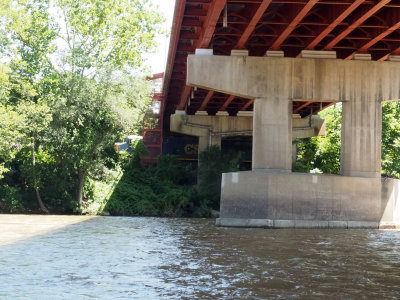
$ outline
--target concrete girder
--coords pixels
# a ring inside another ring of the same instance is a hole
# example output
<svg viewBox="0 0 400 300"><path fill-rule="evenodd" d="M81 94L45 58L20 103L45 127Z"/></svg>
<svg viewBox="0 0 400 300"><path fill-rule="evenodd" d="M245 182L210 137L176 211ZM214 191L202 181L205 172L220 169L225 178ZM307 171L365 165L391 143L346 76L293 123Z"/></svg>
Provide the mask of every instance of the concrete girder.
<svg viewBox="0 0 400 300"><path fill-rule="evenodd" d="M190 85L251 99L260 98L277 93L285 93L290 100L300 100L318 102L332 102L349 101L357 99L365 99L362 101L394 101L400 99L400 62L388 61L366 61L331 59L326 59L271 57L227 56L216 56L188 55L188 61L187 84Z"/></svg>
<svg viewBox="0 0 400 300"><path fill-rule="evenodd" d="M375 177L380 177L381 102L400 99L400 62L386 62L328 59L267 57L213 56L190 56L188 60L188 84L252 99L264 99L255 101L260 108L266 105L270 106L271 115L266 108L260 117L254 134L253 145L253 161L255 169L277 169L269 167L277 161L286 161L279 168L286 171L289 165L287 143L277 143L277 136L281 136L285 141L289 139L290 131L283 132L281 121L285 120L290 121L287 117L291 112L282 112L283 108L287 109L289 103L294 100L299 100L315 102L343 102L342 150L341 173L348 176ZM274 151L269 155L265 150L266 144L274 145ZM273 123L262 119L267 116L272 117L280 115ZM281 153L283 159L277 159L276 153ZM275 101L279 101L280 105L271 106ZM254 116L258 116L256 107ZM277 126L272 123L281 124Z"/></svg>
<svg viewBox="0 0 400 300"><path fill-rule="evenodd" d="M199 137L199 152L203 151L211 145L221 145L221 138L232 136L253 136L253 116L238 116L234 117L230 116L219 116L197 115L186 115L184 111L178 111L173 115L171 115L170 130L173 132ZM303 138L307 138L325 134L325 121L318 116L312 116L311 119L307 118L302 118L298 115L292 115L292 125L293 123L292 134L292 139Z"/></svg>
<svg viewBox="0 0 400 300"><path fill-rule="evenodd" d="M211 131L212 135L220 135L224 137L244 135L249 136L253 135L253 116L238 116L234 117L230 116L219 116L197 115L186 115L184 111L177 111L175 114L171 115L171 121L170 130L174 132L194 136L208 135L208 131ZM302 118L298 115L292 115L292 134L293 140L317 136L321 136L325 134L325 121L318 116L312 116L311 119L307 118Z"/></svg>

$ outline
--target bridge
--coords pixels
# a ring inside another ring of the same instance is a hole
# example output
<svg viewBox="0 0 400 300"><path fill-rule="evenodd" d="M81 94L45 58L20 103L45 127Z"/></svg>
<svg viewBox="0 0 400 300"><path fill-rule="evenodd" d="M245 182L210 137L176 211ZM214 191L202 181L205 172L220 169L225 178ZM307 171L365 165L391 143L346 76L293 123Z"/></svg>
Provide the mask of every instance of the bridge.
<svg viewBox="0 0 400 300"><path fill-rule="evenodd" d="M223 174L221 201L221 216L217 223L222 226L350 228L376 228L397 227L400 216L399 180L381 180L381 102L400 100L400 5L400 1L293 0L177 0L175 10L169 53L163 87L163 114L164 130L199 136L199 152L212 144L220 145L222 137L238 135L251 135L253 139L252 171ZM341 162L341 175L291 173L293 139L324 134L324 123L316 114L336 102L342 102L343 112Z"/></svg>

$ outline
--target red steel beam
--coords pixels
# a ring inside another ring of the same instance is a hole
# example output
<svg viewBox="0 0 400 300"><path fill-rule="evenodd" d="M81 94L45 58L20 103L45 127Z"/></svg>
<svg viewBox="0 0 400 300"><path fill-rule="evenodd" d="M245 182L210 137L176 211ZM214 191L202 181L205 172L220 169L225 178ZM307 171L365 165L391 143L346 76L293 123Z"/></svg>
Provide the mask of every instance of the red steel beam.
<svg viewBox="0 0 400 300"><path fill-rule="evenodd" d="M211 99L214 93L214 91L209 91L206 96L199 109L200 110L205 110L205 109L207 105Z"/></svg>
<svg viewBox="0 0 400 300"><path fill-rule="evenodd" d="M186 9L185 10L185 16L190 16L194 17L199 16L205 16L207 15L207 11L203 9L199 8L196 8L190 7Z"/></svg>
<svg viewBox="0 0 400 300"><path fill-rule="evenodd" d="M357 50L360 52L365 52L372 46L399 28L400 28L400 21L395 24L377 36L370 41L365 44L360 48Z"/></svg>
<svg viewBox="0 0 400 300"><path fill-rule="evenodd" d="M388 59L390 55L399 55L400 53L400 46L396 48L392 51L391 52L391 53L385 55L379 59L377 60L379 61L383 61Z"/></svg>
<svg viewBox="0 0 400 300"><path fill-rule="evenodd" d="M270 50L279 50L279 49L281 45L293 31L296 27L312 8L319 0L309 0L307 3L294 18L291 22L280 35L275 41L270 48Z"/></svg>
<svg viewBox="0 0 400 300"><path fill-rule="evenodd" d="M184 110L189 96L190 96L191 90L192 88L189 86L185 86L184 90L182 91L180 101L177 107L177 110Z"/></svg>
<svg viewBox="0 0 400 300"><path fill-rule="evenodd" d="M244 31L241 37L235 47L237 49L242 49L246 43L253 31L254 31L255 27L262 17L267 8L273 0L263 0L259 6L253 17L248 25Z"/></svg>
<svg viewBox="0 0 400 300"><path fill-rule="evenodd" d="M326 105L318 110L314 112L316 114L325 109L331 106L336 104L336 102L331 102L333 103L330 103Z"/></svg>
<svg viewBox="0 0 400 300"><path fill-rule="evenodd" d="M309 105L313 102L311 101L307 101L309 102L306 102L294 110L293 113L298 113L300 110Z"/></svg>
<svg viewBox="0 0 400 300"><path fill-rule="evenodd" d="M392 0L381 0L374 6L358 19L350 25L335 38L329 43L325 47L324 49L329 50L330 50L338 43L350 33L358 27L369 18L387 4Z"/></svg>
<svg viewBox="0 0 400 300"><path fill-rule="evenodd" d="M193 48L191 52L195 50L193 49L200 48L208 48L210 42L213 36L215 29L217 23L220 15L226 4L227 0L214 0L208 8L206 17L199 37ZM180 110L184 109L188 98L191 91L191 87L186 86L181 95L180 102L177 108Z"/></svg>
<svg viewBox="0 0 400 300"><path fill-rule="evenodd" d="M178 44L180 32L181 27L186 3L186 0L177 0L174 15L171 36L167 63L166 66L166 70L164 79L163 94L166 97L168 92L172 72L175 60L176 52Z"/></svg>
<svg viewBox="0 0 400 300"><path fill-rule="evenodd" d="M254 103L254 99L250 99L240 110L246 110L250 105Z"/></svg>
<svg viewBox="0 0 400 300"><path fill-rule="evenodd" d="M200 37L197 42L195 48L208 48L209 45L214 33L216 25L218 21L220 15L226 4L227 0L214 0L210 5L207 11L207 15L200 34Z"/></svg>
<svg viewBox="0 0 400 300"><path fill-rule="evenodd" d="M396 55L396 52L394 51L398 50L396 51L400 51L400 47L398 48L397 48L393 51L391 53L387 54L377 60L380 61L384 61L388 59L390 55Z"/></svg>
<svg viewBox="0 0 400 300"><path fill-rule="evenodd" d="M226 101L225 101L220 110L224 111L224 109L225 111L227 107L235 98L235 96L231 95L231 97L230 95Z"/></svg>
<svg viewBox="0 0 400 300"><path fill-rule="evenodd" d="M305 48L308 49L312 49L322 40L338 25L349 15L364 2L366 1L364 0L356 0L346 9L333 21Z"/></svg>
<svg viewBox="0 0 400 300"><path fill-rule="evenodd" d="M148 76L147 75L146 80L152 80L159 79L164 77L164 72L160 73L152 74L152 76Z"/></svg>

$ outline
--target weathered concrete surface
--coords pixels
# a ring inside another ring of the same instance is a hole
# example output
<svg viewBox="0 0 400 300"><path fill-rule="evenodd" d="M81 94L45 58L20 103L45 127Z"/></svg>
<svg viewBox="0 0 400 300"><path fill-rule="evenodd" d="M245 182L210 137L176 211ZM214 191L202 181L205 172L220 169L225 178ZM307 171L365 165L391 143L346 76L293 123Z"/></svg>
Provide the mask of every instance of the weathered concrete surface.
<svg viewBox="0 0 400 300"><path fill-rule="evenodd" d="M244 135L245 136L249 136L253 135L253 116L219 116L197 115L187 115L182 111L178 111L174 114L170 116L170 131L193 136L218 136L223 137ZM298 115L292 115L292 138L306 138L325 134L325 121L318 116L312 116L311 119L307 118L302 118Z"/></svg>
<svg viewBox="0 0 400 300"><path fill-rule="evenodd" d="M385 228L400 228L400 180L388 178L382 178L382 203L381 212L382 216L381 221L381 226Z"/></svg>
<svg viewBox="0 0 400 300"><path fill-rule="evenodd" d="M400 62L384 61L366 61L331 59L320 59L271 57L210 56L188 55L187 85L195 86L253 99L262 98L279 93L283 95L287 93L288 99L297 100L337 102L338 101L349 101L357 99L365 99L369 101L388 101L400 99Z"/></svg>
<svg viewBox="0 0 400 300"><path fill-rule="evenodd" d="M280 93L272 94L269 99L255 99L254 106L253 131L252 164L252 170L267 169L270 171L290 172L292 165L292 103L286 96L280 99Z"/></svg>
<svg viewBox="0 0 400 300"><path fill-rule="evenodd" d="M246 219L224 218L217 218L216 221L216 225L226 227L241 227L266 228L285 229L289 228L318 229L375 229L381 228L379 222L343 221L334 221L292 220L282 220L260 219Z"/></svg>
<svg viewBox="0 0 400 300"><path fill-rule="evenodd" d="M400 181L392 179L383 181L379 178L368 178L321 174L285 173L270 173L250 171L223 174L221 198L221 215L217 224L225 226L291 228L366 228L391 227L396 226L400 216Z"/></svg>
<svg viewBox="0 0 400 300"><path fill-rule="evenodd" d="M221 147L221 141L223 137L234 136L253 136L253 124L256 120L251 116L219 116L197 115L188 115L183 111L178 111L170 117L170 131L199 137L198 154L206 150L209 146L214 145ZM264 135L266 139L270 139L274 136L274 141L266 143L265 147L282 144L282 138L280 130L287 134L287 140L285 140L285 144L280 146L288 147L290 157L286 159L285 169L290 171L291 165L291 160L293 148L290 146L292 142L291 139L312 137L325 134L325 121L318 116L313 116L310 118L302 118L298 115L291 115L288 105L288 116L284 119L277 117L275 113L270 116L276 120L270 122L275 129L265 131L265 127L256 125L257 130L254 130L256 136ZM256 114L259 118L257 122L265 122L265 115L260 116L261 109ZM262 159L266 150L264 149L258 154L253 155L253 157L259 157ZM280 154L284 150L278 149L273 153ZM257 163L255 168L262 168L263 164ZM256 101L256 105L263 105L266 103ZM253 149L259 149L259 147L253 147ZM275 163L276 159L271 159Z"/></svg>
<svg viewBox="0 0 400 300"><path fill-rule="evenodd" d="M18 215L0 214L0 246L15 243L15 242L53 231L68 226L87 221L96 217L92 216L75 216L53 215Z"/></svg>
<svg viewBox="0 0 400 300"><path fill-rule="evenodd" d="M256 127L255 131L272 133L277 135L281 134L286 144L287 134L282 129L282 123L286 120L286 113L287 103L296 100L343 102L343 110L341 174L347 176L370 177L380 177L381 159L380 151L381 129L381 102L400 99L400 62L387 62L329 59L285 58L281 57L189 56L188 61L188 73L187 84L250 98L258 99L259 104L255 103L255 116L267 118L274 114L279 115L281 119L278 133L276 124L264 120L259 122L260 127ZM268 165L269 157L274 155L264 151L266 141L262 139L266 134L255 134L254 143L258 147L252 150L256 153L265 153L264 159L259 155L252 160L257 162L264 160L256 170ZM271 111L261 108L265 105L269 105ZM271 104L279 100L280 105ZM289 157L284 149L284 157ZM263 106L260 102L267 102Z"/></svg>
<svg viewBox="0 0 400 300"><path fill-rule="evenodd" d="M341 174L348 176L371 177L381 177L381 133L382 115L381 102L362 100L356 100L342 103L342 131L341 140L342 144L341 155Z"/></svg>
<svg viewBox="0 0 400 300"><path fill-rule="evenodd" d="M250 116L218 116L196 115L186 115L183 111L179 111L175 114L171 115L170 128L171 131L194 136L220 135L221 136L252 135L252 128L253 118Z"/></svg>

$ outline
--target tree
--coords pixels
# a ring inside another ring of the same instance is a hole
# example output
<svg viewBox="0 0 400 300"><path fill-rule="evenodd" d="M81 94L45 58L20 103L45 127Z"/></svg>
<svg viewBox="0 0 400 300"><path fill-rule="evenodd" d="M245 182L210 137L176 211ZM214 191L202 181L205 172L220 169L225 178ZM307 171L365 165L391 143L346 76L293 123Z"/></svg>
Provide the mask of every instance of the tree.
<svg viewBox="0 0 400 300"><path fill-rule="evenodd" d="M0 135L2 138L0 141L0 179L4 177L4 173L8 171L6 164L10 162L15 156L17 150L27 146L31 148L30 183L35 190L38 202L40 207L44 212L48 212L41 199L39 191L39 178L36 174L35 165L35 154L37 142L41 140L41 135L45 130L51 119L48 106L33 102L31 98L36 96L35 91L29 83L23 82L19 76L11 76L10 70L3 66L0 69Z"/></svg>
<svg viewBox="0 0 400 300"><path fill-rule="evenodd" d="M326 122L326 134L323 136L314 137L297 141L298 155L294 170L305 172L309 171L336 174L340 174L340 161L341 139L341 122L342 118L341 116L342 108L340 104L337 104L321 112L321 116Z"/></svg>
<svg viewBox="0 0 400 300"><path fill-rule="evenodd" d="M28 180L29 185L35 190L36 198L40 208L45 213L50 213L43 202L40 192L40 190L43 186L43 181L36 167L36 152L39 151L40 142L43 142L45 137L45 132L52 119L52 115L50 113L50 108L46 105L39 103L35 103L31 102L23 102L18 105L16 109L19 115L25 115L25 128L23 129L26 140L24 144L31 148L31 164L28 164L25 170L25 176Z"/></svg>
<svg viewBox="0 0 400 300"><path fill-rule="evenodd" d="M136 129L134 122L138 122L150 97L148 84L141 80L134 79L132 73L142 65L142 53L155 47L155 34L161 30L159 24L163 19L153 8L148 0L77 0L19 0L2 4L3 17L2 23L8 30L7 42L1 53L10 58L12 71L34 87L37 94L30 100L35 104L46 105L50 108L52 119L47 129L25 132L32 139L32 162L35 163L35 150L48 153L53 157L52 164L58 164L57 175L61 175L60 180L71 181L69 193L74 193L77 202L82 205L83 193L86 175L100 176L102 168L114 164L113 144L126 133ZM39 121L38 126L42 129L44 123L30 115L29 119ZM40 145L38 143L38 136L45 136ZM38 181L33 182L36 188L43 185ZM34 171L35 177L41 177L38 173ZM55 22L56 17L61 21ZM61 165L64 170L59 171Z"/></svg>

